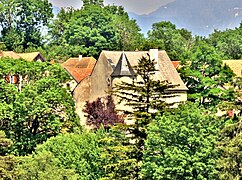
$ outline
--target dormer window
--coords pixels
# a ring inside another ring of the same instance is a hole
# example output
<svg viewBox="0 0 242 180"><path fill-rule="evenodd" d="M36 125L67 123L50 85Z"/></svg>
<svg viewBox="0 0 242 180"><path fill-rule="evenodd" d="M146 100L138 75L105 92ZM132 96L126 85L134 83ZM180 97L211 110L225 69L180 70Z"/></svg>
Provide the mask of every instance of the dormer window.
<svg viewBox="0 0 242 180"><path fill-rule="evenodd" d="M129 62L129 61L125 53L123 52L120 57L118 62L111 76L114 78L117 77L121 77L125 76L127 77L131 77L135 76L135 73Z"/></svg>

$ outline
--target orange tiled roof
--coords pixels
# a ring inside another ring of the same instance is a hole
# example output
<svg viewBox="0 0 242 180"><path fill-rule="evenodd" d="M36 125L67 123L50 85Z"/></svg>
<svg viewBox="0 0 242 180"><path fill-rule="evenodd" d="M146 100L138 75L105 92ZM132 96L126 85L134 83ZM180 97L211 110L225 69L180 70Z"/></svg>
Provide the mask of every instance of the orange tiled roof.
<svg viewBox="0 0 242 180"><path fill-rule="evenodd" d="M70 66L74 67L79 60L79 58L69 58L68 60L61 64L65 66Z"/></svg>
<svg viewBox="0 0 242 180"><path fill-rule="evenodd" d="M173 66L177 69L179 67L180 63L180 61L172 61Z"/></svg>
<svg viewBox="0 0 242 180"><path fill-rule="evenodd" d="M75 81L79 83L81 81L88 76L91 75L92 72L96 63L96 59L95 59L92 57L85 57L79 60L79 58L71 58L67 60L67 61L62 64L62 68L63 66L75 80Z"/></svg>

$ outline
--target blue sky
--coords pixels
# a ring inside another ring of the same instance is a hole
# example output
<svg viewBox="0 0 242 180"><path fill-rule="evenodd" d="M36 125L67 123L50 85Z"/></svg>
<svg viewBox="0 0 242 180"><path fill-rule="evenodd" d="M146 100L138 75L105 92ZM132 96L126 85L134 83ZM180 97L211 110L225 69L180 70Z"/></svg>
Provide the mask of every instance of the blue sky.
<svg viewBox="0 0 242 180"><path fill-rule="evenodd" d="M175 0L104 0L105 5L109 4L122 5L125 9L126 11L130 12L134 12L138 14L146 14L151 12L159 8L160 6L168 3L173 1ZM71 6L76 8L80 8L82 4L82 1L80 0L49 0L54 6L63 7Z"/></svg>

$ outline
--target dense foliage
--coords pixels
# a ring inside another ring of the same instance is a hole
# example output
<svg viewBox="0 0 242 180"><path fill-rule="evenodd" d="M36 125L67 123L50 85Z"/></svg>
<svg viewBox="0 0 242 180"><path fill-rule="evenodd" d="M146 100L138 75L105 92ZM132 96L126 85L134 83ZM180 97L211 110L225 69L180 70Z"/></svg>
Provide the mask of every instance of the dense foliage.
<svg viewBox="0 0 242 180"><path fill-rule="evenodd" d="M186 52L190 47L192 42L192 36L191 32L190 32L185 29L177 29L175 25L170 22L165 21L163 22L154 23L152 27L152 30L148 32L148 41L151 48L155 48L162 49L166 50L170 58L174 60L179 60L182 58L182 54Z"/></svg>
<svg viewBox="0 0 242 180"><path fill-rule="evenodd" d="M124 11L122 7L110 6L103 7L98 4L94 3L95 4L91 4L85 5L82 9L78 10L70 9L66 10L62 9L57 16L57 18L50 27L51 27L51 35L52 37L51 44L57 47L57 50L59 46L65 46L65 51L63 52L59 51L57 55L61 53L65 53L62 55L76 56L80 54L97 57L103 49L114 50L135 50L138 46L142 37L139 31L140 31L135 21L129 19L128 14Z"/></svg>
<svg viewBox="0 0 242 180"><path fill-rule="evenodd" d="M241 104L241 99L237 99L239 100L235 101L228 106L226 107L230 108L229 113L224 116L226 116L224 126L220 132L219 133L219 141L217 145L219 152L220 157L217 162L218 167L220 172L219 174L219 178L222 179L241 179L242 177L241 164L241 139L242 135L241 128L241 111L242 113Z"/></svg>
<svg viewBox="0 0 242 180"><path fill-rule="evenodd" d="M13 156L9 155L10 150L12 143L11 139L6 138L4 131L0 131L0 179L13 179L17 176L18 172L15 168L17 163L17 159Z"/></svg>
<svg viewBox="0 0 242 180"><path fill-rule="evenodd" d="M233 73L231 69L227 66L223 64L220 56L216 53L215 48L208 45L201 41L198 46L195 47L191 54L191 58L187 61L183 62L183 66L180 70L182 78L189 89L188 94L188 99L192 101L197 101L204 105L211 106L215 106L222 101L228 100L233 98L228 88L224 88L232 81Z"/></svg>
<svg viewBox="0 0 242 180"><path fill-rule="evenodd" d="M17 178L22 180L27 179L37 179L41 180L50 179L67 179L76 180L80 177L75 172L73 169L66 169L57 165L61 163L60 162L57 158L55 158L53 154L49 152L42 152L37 154L27 157L29 156L22 157L19 161L20 164L17 166L18 172Z"/></svg>
<svg viewBox="0 0 242 180"><path fill-rule="evenodd" d="M223 59L241 59L242 57L242 48L241 46L242 42L242 37L241 39L242 33L242 22L239 27L234 29L235 30L229 29L228 29L224 31L217 31L219 30L213 31L215 32L211 34L208 39L210 44L214 46L218 52L222 54Z"/></svg>
<svg viewBox="0 0 242 180"><path fill-rule="evenodd" d="M46 0L0 0L0 15L1 35L0 40L4 42L8 50L22 51L30 47L37 47L43 45L43 38L41 38L41 34L44 28L48 23L53 16L51 4Z"/></svg>
<svg viewBox="0 0 242 180"><path fill-rule="evenodd" d="M0 87L1 91L0 95L1 99L0 104L0 116L1 130L5 131L7 137L11 138L13 142L13 148L16 154L27 154L33 151L36 145L45 141L50 137L56 135L61 132L65 132L72 131L74 127L78 125L78 119L74 111L74 103L70 94L62 87L62 83L69 79L69 78L65 71L58 65L51 65L46 63L30 62L22 60L16 60L8 58L2 58L0 62L0 73L3 78L10 75L15 75L21 79L18 84L9 84L5 79L0 80Z"/></svg>
<svg viewBox="0 0 242 180"><path fill-rule="evenodd" d="M196 104L189 103L186 105L180 106L179 108L166 113L162 116L157 116L155 120L150 124L147 132L148 136L145 142L144 158L142 168L144 179L215 179L217 171L215 166L216 158L216 150L215 148L218 125L217 120L214 115L211 115L201 107L197 107Z"/></svg>
<svg viewBox="0 0 242 180"><path fill-rule="evenodd" d="M51 138L43 144L38 146L34 154L29 156L23 157L19 160L20 162L16 169L19 171L18 178L23 179L57 179L61 178L72 179L121 179L132 179L137 166L137 162L134 157L135 150L132 146L128 145L128 139L126 138L124 133L116 129L112 129L108 132L102 128L95 133L91 132L85 132L80 133L59 135Z"/></svg>
<svg viewBox="0 0 242 180"><path fill-rule="evenodd" d="M102 179L134 179L138 177L139 173L139 162L137 159L137 152L138 150L136 145L132 143L130 143L132 138L131 137L127 137L127 133L126 128L122 128L122 126L115 126L110 129L102 139L101 138L99 142L101 149L102 154L101 152L102 165L104 169L104 173Z"/></svg>
<svg viewBox="0 0 242 180"><path fill-rule="evenodd" d="M47 142L42 145L38 146L36 150L37 155L45 152L49 152L53 155L51 156L59 161L55 163L56 168L60 167L64 169L73 169L78 176L82 179L97 179L101 177L102 173L102 166L100 166L100 149L98 145L98 139L100 139L101 135L97 135L93 133L84 133L78 134L70 134L60 135L56 137L50 138ZM35 157L36 155L34 155L34 159Z"/></svg>

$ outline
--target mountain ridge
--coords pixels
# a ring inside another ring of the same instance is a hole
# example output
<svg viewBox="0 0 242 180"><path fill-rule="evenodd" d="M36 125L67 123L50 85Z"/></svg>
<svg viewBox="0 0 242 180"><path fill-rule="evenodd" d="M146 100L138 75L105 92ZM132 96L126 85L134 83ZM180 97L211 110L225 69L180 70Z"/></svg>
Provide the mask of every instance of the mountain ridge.
<svg viewBox="0 0 242 180"><path fill-rule="evenodd" d="M216 29L223 30L228 28L232 28L238 27L242 19L242 0L202 0L204 1L196 0L176 0L174 1L162 6L156 10L148 14L140 15L134 14L136 13L129 12L129 16L134 19L136 19L137 23L141 28L143 33L146 34L148 30L151 30L152 24L156 22L165 21L170 21L175 24L179 28L183 28L187 29L193 33L193 35L197 35L206 36L211 33Z"/></svg>

